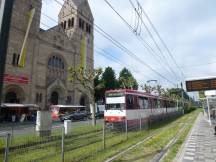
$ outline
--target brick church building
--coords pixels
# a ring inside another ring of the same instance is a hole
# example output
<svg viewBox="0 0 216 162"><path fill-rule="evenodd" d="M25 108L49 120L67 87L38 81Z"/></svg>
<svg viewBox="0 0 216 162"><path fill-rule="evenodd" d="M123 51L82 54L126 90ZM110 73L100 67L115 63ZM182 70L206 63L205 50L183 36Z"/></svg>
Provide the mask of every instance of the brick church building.
<svg viewBox="0 0 216 162"><path fill-rule="evenodd" d="M15 0L13 9L8 48L6 62L3 89L3 94L2 103L9 103L38 104L42 109L46 109L50 104L60 104L89 105L89 93L76 81L72 83L68 81L68 67L77 67L81 65L82 42L84 39L85 49L85 62L86 68L93 69L93 37L93 24L94 20L87 0L65 0L64 4L61 9L58 18L58 25L46 30L40 29L40 20L41 16L42 0ZM35 13L33 17L26 44L25 62L23 67L18 66L20 54L27 29L29 21L28 14L32 9L35 9Z"/></svg>

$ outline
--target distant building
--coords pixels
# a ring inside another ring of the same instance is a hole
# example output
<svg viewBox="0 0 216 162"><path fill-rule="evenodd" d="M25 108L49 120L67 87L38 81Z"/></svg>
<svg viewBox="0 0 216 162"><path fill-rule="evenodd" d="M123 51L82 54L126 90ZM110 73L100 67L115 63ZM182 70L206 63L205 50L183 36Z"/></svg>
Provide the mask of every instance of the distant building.
<svg viewBox="0 0 216 162"><path fill-rule="evenodd" d="M94 20L87 0L66 0L59 14L58 20L59 24L56 26L47 30L40 29L40 21L42 4L42 0L15 0L12 16L8 49L5 72L3 90L3 103L25 103L38 104L42 109L46 109L50 104L73 104L88 105L90 101L89 102L88 92L77 82L71 84L68 80L68 67L78 67L81 63L81 52L83 47L85 50L85 61L86 68L93 69L93 24ZM18 61L29 21L28 14L32 7L36 9L27 42L27 49L24 67L18 67ZM83 46L82 41L84 41L84 48Z"/></svg>

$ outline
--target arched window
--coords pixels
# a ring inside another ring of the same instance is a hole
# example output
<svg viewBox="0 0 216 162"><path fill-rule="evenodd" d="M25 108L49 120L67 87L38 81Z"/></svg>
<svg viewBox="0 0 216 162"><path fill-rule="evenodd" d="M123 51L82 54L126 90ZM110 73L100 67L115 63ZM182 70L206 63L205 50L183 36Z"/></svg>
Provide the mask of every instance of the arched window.
<svg viewBox="0 0 216 162"><path fill-rule="evenodd" d="M71 20L71 26L74 27L74 16Z"/></svg>
<svg viewBox="0 0 216 162"><path fill-rule="evenodd" d="M63 28L66 29L66 23L68 22L64 21L64 25Z"/></svg>
<svg viewBox="0 0 216 162"><path fill-rule="evenodd" d="M48 68L51 69L64 70L65 64L64 66L64 61L60 58L56 56L51 57L48 61Z"/></svg>
<svg viewBox="0 0 216 162"><path fill-rule="evenodd" d="M68 23L68 28L72 27L71 26L71 20L69 18Z"/></svg>

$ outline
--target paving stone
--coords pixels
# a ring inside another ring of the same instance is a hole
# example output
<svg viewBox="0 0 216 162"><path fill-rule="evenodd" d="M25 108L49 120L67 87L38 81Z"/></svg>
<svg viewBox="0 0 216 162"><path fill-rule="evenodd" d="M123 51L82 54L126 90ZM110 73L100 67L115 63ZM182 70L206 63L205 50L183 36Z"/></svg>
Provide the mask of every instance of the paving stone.
<svg viewBox="0 0 216 162"><path fill-rule="evenodd" d="M194 157L192 156L186 156L185 155L184 160L194 160Z"/></svg>
<svg viewBox="0 0 216 162"><path fill-rule="evenodd" d="M186 155L189 155L194 156L196 154L191 152L186 152Z"/></svg>
<svg viewBox="0 0 216 162"><path fill-rule="evenodd" d="M178 159L175 161L182 162L216 162L216 136L214 136L213 131L213 129L209 124L204 118L202 114L200 114L195 123L188 138L185 142L184 148L181 150L180 155L180 159Z"/></svg>
<svg viewBox="0 0 216 162"><path fill-rule="evenodd" d="M195 152L195 149L193 148L186 148L186 151L189 152Z"/></svg>

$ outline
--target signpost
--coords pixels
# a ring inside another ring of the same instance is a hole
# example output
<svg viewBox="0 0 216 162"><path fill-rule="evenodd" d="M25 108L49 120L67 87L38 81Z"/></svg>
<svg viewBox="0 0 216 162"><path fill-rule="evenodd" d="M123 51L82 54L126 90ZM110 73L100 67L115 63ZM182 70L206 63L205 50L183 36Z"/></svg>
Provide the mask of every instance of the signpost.
<svg viewBox="0 0 216 162"><path fill-rule="evenodd" d="M192 80L186 81L186 88L188 92L197 91L211 90L215 90L216 88L216 77L214 78L204 79L196 80Z"/></svg>
<svg viewBox="0 0 216 162"><path fill-rule="evenodd" d="M195 79L187 80L186 83L186 88L188 92L199 91L199 93L200 97L204 97L205 101L206 99L206 103L208 114L208 118L210 125L212 125L212 121L211 117L213 114L213 108L215 108L216 106L214 105L212 105L212 103L216 103L213 99L210 104L210 100L213 96L214 99L216 95L215 91L208 91L211 90L216 90L216 76L214 77L199 78ZM205 105L203 105L204 111L205 113ZM214 120L216 120L215 118L214 116ZM215 125L215 129L216 131L216 127ZM204 93L202 92L205 91Z"/></svg>

